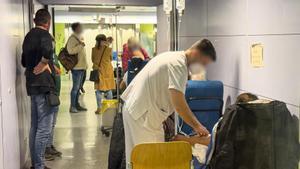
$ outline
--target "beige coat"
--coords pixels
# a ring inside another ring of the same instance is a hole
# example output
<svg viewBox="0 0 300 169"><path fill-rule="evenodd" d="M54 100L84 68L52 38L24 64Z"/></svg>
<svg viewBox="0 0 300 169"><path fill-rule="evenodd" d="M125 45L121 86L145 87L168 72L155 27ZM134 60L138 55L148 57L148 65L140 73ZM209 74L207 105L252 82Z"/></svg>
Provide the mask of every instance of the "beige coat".
<svg viewBox="0 0 300 169"><path fill-rule="evenodd" d="M107 91L110 90L115 89L116 85L115 83L113 67L111 62L112 60L112 50L110 47L102 45L99 50L96 46L92 50L92 54L93 70L99 70L100 80L100 85L99 83L95 83L95 90ZM101 60L101 54L103 58ZM101 63L100 64L100 59L101 61ZM103 52L103 56L102 54Z"/></svg>
<svg viewBox="0 0 300 169"><path fill-rule="evenodd" d="M76 66L73 68L76 70L82 70L82 69L86 70L88 66L87 63L86 55L86 51L84 45L77 40L78 39L80 40L80 36L79 38L76 34L72 34L69 38L67 42L67 49L70 54L78 54L78 62ZM76 38L77 36L77 39Z"/></svg>

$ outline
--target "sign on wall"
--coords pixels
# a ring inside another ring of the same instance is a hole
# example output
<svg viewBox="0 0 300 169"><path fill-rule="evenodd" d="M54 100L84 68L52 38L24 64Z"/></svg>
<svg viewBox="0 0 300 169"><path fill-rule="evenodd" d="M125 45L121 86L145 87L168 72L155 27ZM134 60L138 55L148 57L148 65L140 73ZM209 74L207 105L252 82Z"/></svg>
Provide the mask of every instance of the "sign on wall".
<svg viewBox="0 0 300 169"><path fill-rule="evenodd" d="M262 67L264 66L263 59L264 59L263 56L263 45L259 43L257 44L253 44L251 47L251 63L252 67L257 68Z"/></svg>

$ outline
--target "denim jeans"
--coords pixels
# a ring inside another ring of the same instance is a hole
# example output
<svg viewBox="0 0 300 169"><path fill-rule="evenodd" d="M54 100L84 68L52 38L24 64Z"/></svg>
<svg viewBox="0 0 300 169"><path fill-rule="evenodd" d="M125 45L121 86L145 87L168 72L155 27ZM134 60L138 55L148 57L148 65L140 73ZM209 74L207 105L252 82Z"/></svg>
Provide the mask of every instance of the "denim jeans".
<svg viewBox="0 0 300 169"><path fill-rule="evenodd" d="M111 90L107 91L103 91L97 90L95 92L96 96L97 108L101 108L102 106L101 102L102 100L102 94L104 94L104 97L107 99L113 99L113 95Z"/></svg>
<svg viewBox="0 0 300 169"><path fill-rule="evenodd" d="M86 70L72 70L72 76L73 86L71 92L71 107L76 107L79 103L78 98L79 100L79 92L82 84L82 80L84 75L84 71Z"/></svg>
<svg viewBox="0 0 300 169"><path fill-rule="evenodd" d="M57 107L53 107L53 117L52 126L51 133L48 140L47 147L51 147L53 145L54 135L54 129L56 124L58 111L59 111L59 106L55 106Z"/></svg>
<svg viewBox="0 0 300 169"><path fill-rule="evenodd" d="M44 94L40 94L42 95L32 95L31 98L31 126L29 140L29 144L31 156L32 164L33 165L35 169L44 169L44 157L45 151L48 141L50 135L52 130L53 114L53 107L49 106L46 100L46 95Z"/></svg>

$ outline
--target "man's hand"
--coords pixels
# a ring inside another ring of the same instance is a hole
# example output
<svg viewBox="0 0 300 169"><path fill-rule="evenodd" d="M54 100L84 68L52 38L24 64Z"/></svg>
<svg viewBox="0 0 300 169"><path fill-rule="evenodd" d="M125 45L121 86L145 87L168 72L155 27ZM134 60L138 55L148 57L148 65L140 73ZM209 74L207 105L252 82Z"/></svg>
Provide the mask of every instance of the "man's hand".
<svg viewBox="0 0 300 169"><path fill-rule="evenodd" d="M202 136L206 136L210 134L209 131L202 125L201 124L197 125L194 129L194 130L198 135L202 137Z"/></svg>
<svg viewBox="0 0 300 169"><path fill-rule="evenodd" d="M174 107L176 111L185 122L194 129L195 132L200 136L206 136L210 133L209 132L197 119L193 113L190 109L185 99L185 97L183 93L178 91L174 89L169 89L171 100Z"/></svg>
<svg viewBox="0 0 300 169"><path fill-rule="evenodd" d="M59 67L58 69L58 67L54 65L55 71L57 75L61 75L61 71Z"/></svg>
<svg viewBox="0 0 300 169"><path fill-rule="evenodd" d="M51 73L52 72L48 64L41 62L36 66L35 67L33 73L36 75L38 75L42 73L47 70L48 71Z"/></svg>

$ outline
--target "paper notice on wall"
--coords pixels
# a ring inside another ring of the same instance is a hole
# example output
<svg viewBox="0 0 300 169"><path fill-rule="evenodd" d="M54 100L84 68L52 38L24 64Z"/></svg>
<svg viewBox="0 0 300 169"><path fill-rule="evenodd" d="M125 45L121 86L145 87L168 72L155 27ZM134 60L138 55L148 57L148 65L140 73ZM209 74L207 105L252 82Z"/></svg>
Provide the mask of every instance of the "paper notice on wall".
<svg viewBox="0 0 300 169"><path fill-rule="evenodd" d="M251 63L252 67L253 67L257 68L262 67L264 66L263 59L263 45L261 44L253 44L251 47Z"/></svg>

